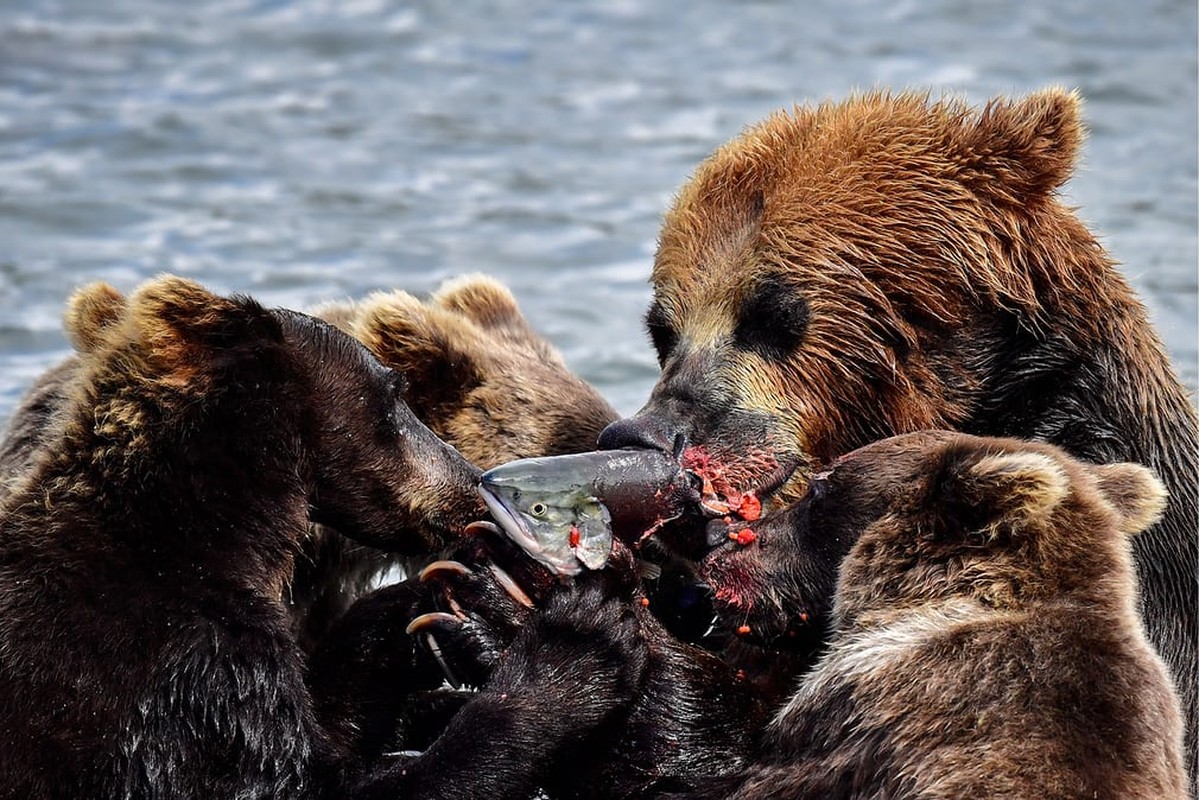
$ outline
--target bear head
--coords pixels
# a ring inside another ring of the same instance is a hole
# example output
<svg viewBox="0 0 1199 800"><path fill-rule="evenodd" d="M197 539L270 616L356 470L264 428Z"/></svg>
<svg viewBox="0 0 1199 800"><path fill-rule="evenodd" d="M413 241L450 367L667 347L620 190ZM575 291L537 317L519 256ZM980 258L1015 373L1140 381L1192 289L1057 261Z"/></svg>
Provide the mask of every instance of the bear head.
<svg viewBox="0 0 1199 800"><path fill-rule="evenodd" d="M127 299L105 284L93 284L75 293L66 314L66 330L80 357L79 377L72 389L75 409L72 435L88 449L95 480L113 482L134 474L153 475L205 504L219 503L231 479L262 487L263 494L305 492L313 519L331 524L355 538L397 551L427 553L446 545L483 509L475 491L478 471L424 426L403 402L403 377L380 364L361 344L324 321L297 312L265 309L248 297L221 297L186 279L165 275L144 284ZM296 520L279 520L285 528Z"/></svg>
<svg viewBox="0 0 1199 800"><path fill-rule="evenodd" d="M408 402L415 413L440 437L457 447L468 460L484 469L521 458L581 452L594 448L600 432L618 416L597 391L569 371L560 354L528 325L510 291L496 280L482 275L467 275L445 282L426 303L401 290L375 294L351 309L334 307L318 313L336 322L365 344L383 363L404 375L409 387Z"/></svg>
<svg viewBox="0 0 1199 800"><path fill-rule="evenodd" d="M1003 311L1035 309L1059 270L1079 285L1100 282L1095 269L1072 268L1083 258L1103 258L1093 240L1054 195L1070 174L1083 136L1075 94L1050 89L1017 101L994 101L978 112L953 99L932 103L925 95L873 93L771 116L716 151L681 189L663 224L652 274L654 297L645 320L663 371L644 409L604 431L602 447L649 447L696 456L720 467L730 495L752 491L777 508L802 496L811 473L841 454L888 435L931 428L963 428L982 400L990 361L1002 356L994 326ZM692 537L670 545L695 558L703 546Z"/></svg>
<svg viewBox="0 0 1199 800"><path fill-rule="evenodd" d="M835 620L841 623L872 613L890 614L914 604L968 597L998 609L1067 594L1091 597L1102 606L1122 597L1131 616L1135 600L1128 535L1145 530L1161 516L1167 498L1162 484L1147 468L1131 463L1092 465L1077 461L1055 446L1017 440L979 437L948 431L927 431L895 436L863 447L837 459L831 469L813 476L804 498L783 510L746 525L710 524L713 540L725 539L701 564L725 620L740 625L746 639L800 647L820 639Z"/></svg>

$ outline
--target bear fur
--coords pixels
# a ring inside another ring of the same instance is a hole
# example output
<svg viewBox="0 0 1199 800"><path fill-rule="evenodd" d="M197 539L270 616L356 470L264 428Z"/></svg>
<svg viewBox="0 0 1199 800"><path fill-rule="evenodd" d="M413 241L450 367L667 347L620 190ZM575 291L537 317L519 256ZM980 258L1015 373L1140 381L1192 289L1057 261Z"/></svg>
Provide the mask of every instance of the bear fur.
<svg viewBox="0 0 1199 800"><path fill-rule="evenodd" d="M663 370L644 409L604 431L601 447L651 446L715 466L732 490L755 492L776 508L802 496L813 473L840 455L889 435L934 428L1050 442L1089 463L1142 462L1160 476L1170 494L1163 518L1133 542L1143 615L1150 640L1168 663L1183 701L1192 773L1199 697L1199 538L1196 534L1199 454L1196 414L1139 302L1102 247L1057 193L1073 170L1083 138L1078 96L1058 88L1015 99L995 99L979 110L953 99L933 101L925 94L874 92L772 115L717 150L681 189L664 220L652 274L654 298L645 319ZM699 559L709 545L695 530L664 530L659 535L678 552ZM812 612L807 623L815 629L828 621Z"/></svg>
<svg viewBox="0 0 1199 800"><path fill-rule="evenodd" d="M314 309L313 314L333 323L365 344L383 364L404 375L407 385L406 402L421 421L481 470L520 458L580 452L594 448L600 432L619 416L594 388L571 373L557 350L529 326L510 291L492 277L474 274L448 280L425 302L402 290L376 293L357 303L335 303ZM318 527L307 541L288 593L297 634L306 651L322 638L332 622L389 568L412 566L392 554L356 543Z"/></svg>
<svg viewBox="0 0 1199 800"><path fill-rule="evenodd" d="M71 382L79 368L79 356L72 355L40 375L22 398L10 419L3 439L0 443L0 507L11 490L32 466L35 456L57 433L56 413L66 405ZM100 284L87 293L81 293L69 308L66 329L76 349L83 350L95 345L93 340L108 325L118 319L124 309L125 297L112 287Z"/></svg>
<svg viewBox="0 0 1199 800"><path fill-rule="evenodd" d="M925 798L1183 798L1187 796L1180 711L1168 670L1148 641L1139 618L1130 537L1156 522L1166 502L1164 488L1148 469L1134 464L1090 465L1048 445L935 431L894 437L852 452L815 480L792 513L772 515L754 527L759 537L751 547L774 583L803 580L795 565L820 557L819 542L849 541L838 575L827 650L764 732L758 755L735 790L724 786L717 796L739 798Z"/></svg>
<svg viewBox="0 0 1199 800"><path fill-rule="evenodd" d="M372 545L415 554L443 548L481 508L474 491L479 472L422 426L402 401L403 379L377 362L362 345L323 322L295 312L265 309L246 297L217 297L191 281L165 276L145 284L126 300L101 284L77 292L66 321L77 352L74 378L61 384L62 400L24 457L28 467L8 487L0 520L0 727L9 733L0 758L0 797L320 797L333 795L361 777L357 756L325 733L339 721L322 719L305 682L305 667L282 600L300 543L313 519Z"/></svg>

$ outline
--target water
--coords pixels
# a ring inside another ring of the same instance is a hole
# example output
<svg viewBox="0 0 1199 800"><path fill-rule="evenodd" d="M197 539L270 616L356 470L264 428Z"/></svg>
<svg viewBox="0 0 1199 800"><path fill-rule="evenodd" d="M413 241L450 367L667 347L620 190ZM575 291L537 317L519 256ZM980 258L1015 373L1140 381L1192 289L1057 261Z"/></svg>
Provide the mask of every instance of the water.
<svg viewBox="0 0 1199 800"><path fill-rule="evenodd" d="M247 291L269 304L296 307L396 286L426 293L451 274L483 270L510 284L531 321L563 350L569 364L627 414L642 404L658 370L639 321L650 295L646 282L660 218L677 187L715 146L776 108L878 85L953 91L973 101L1057 83L1081 89L1091 133L1082 170L1067 192L1142 293L1181 373L1192 388L1197 376L1196 8L1193 0L1132 3L1083 1L1013 4L934 0L650 4L630 1L601 3L279 0L3 0L0 11L0 420L5 419L32 377L67 352L59 321L64 300L78 283L102 278L125 290L161 270L191 276L220 291Z"/></svg>

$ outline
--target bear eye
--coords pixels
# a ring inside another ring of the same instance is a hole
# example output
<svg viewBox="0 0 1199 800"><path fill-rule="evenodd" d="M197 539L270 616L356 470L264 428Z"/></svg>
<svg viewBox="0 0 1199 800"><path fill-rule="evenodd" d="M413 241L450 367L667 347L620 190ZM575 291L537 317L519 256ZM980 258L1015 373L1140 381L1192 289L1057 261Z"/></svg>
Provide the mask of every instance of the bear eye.
<svg viewBox="0 0 1199 800"><path fill-rule="evenodd" d="M530 512L532 516L540 518L544 516L548 510L546 504L541 502L535 502L530 507Z"/></svg>
<svg viewBox="0 0 1199 800"><path fill-rule="evenodd" d="M665 362L677 345L678 339L678 333L670 326L666 313L661 306L655 303L648 310L645 317L645 324L652 343L657 353L660 366Z"/></svg>
<svg viewBox="0 0 1199 800"><path fill-rule="evenodd" d="M737 326L734 331L734 344L744 350L755 352L766 360L779 361L786 359L802 342L808 326L810 315L808 304L793 286L776 277L769 277L759 281L739 310Z"/></svg>

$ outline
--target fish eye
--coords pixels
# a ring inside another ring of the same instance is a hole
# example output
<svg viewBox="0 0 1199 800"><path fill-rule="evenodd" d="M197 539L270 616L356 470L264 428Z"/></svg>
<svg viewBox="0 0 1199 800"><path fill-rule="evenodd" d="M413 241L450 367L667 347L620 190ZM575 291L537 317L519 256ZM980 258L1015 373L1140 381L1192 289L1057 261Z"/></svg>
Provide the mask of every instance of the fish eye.
<svg viewBox="0 0 1199 800"><path fill-rule="evenodd" d="M539 502L535 502L530 507L530 512L534 517L543 517L547 511L547 507L545 503Z"/></svg>

